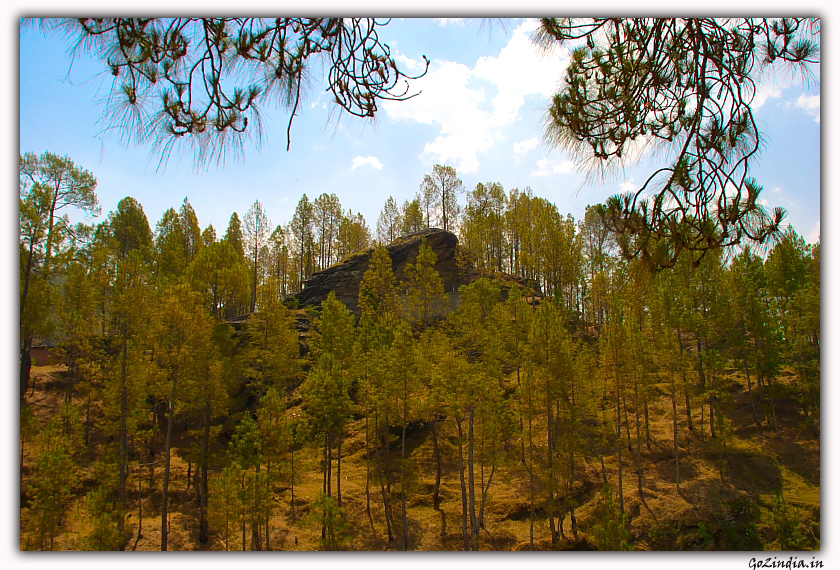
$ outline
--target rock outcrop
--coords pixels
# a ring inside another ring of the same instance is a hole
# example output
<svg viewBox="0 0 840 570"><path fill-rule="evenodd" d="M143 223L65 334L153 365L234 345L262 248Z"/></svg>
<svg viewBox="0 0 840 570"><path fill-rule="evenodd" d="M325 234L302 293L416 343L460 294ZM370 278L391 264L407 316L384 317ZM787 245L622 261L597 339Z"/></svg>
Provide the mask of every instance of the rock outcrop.
<svg viewBox="0 0 840 570"><path fill-rule="evenodd" d="M358 301L360 285L369 265L374 249L370 249L351 255L340 263L316 273L304 282L304 289L293 296L301 307L309 305L320 305L331 291L353 312L359 314ZM406 279L405 268L408 263L415 263L423 237L437 256L436 269L440 275L447 293L457 292L458 287L468 281L461 276L456 264L455 253L458 240L453 233L439 229L432 228L404 236L387 246L395 276L399 282Z"/></svg>

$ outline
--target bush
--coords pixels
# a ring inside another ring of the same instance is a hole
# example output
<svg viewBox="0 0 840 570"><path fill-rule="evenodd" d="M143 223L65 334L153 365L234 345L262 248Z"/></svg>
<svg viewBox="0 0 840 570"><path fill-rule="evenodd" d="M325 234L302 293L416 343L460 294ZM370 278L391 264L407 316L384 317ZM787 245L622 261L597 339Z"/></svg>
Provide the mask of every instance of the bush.
<svg viewBox="0 0 840 570"><path fill-rule="evenodd" d="M604 551L625 551L634 549L629 532L629 516L621 510L609 484L602 488L602 501L597 511L598 521L593 528L594 541L598 549Z"/></svg>

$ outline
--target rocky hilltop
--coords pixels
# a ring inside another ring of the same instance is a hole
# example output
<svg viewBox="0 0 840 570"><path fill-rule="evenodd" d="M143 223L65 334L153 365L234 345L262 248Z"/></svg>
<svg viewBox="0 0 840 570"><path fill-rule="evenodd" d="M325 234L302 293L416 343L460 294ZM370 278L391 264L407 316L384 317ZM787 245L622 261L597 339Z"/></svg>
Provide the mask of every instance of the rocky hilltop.
<svg viewBox="0 0 840 570"><path fill-rule="evenodd" d="M450 294L456 293L459 286L468 281L461 275L456 264L455 251L459 240L453 233L436 228L432 228L401 237L387 246L394 273L398 281L406 280L405 269L407 264L415 263L423 237L438 257L435 267L444 283L445 291ZM309 305L318 305L325 300L330 291L334 291L337 297L353 312L358 314L358 300L360 285L364 275L368 268L374 249L370 248L365 251L356 253L337 264L314 274L304 282L304 289L293 296L301 307Z"/></svg>

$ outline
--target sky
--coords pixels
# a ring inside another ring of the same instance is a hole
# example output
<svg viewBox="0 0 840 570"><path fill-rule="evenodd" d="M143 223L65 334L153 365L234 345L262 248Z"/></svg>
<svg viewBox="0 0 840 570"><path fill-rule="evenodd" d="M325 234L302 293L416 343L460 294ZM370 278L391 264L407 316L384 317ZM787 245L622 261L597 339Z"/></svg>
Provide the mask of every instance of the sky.
<svg viewBox="0 0 840 570"><path fill-rule="evenodd" d="M318 72L314 74L291 130L291 150L286 151L287 110L263 107L264 135L262 146L246 145L244 160L228 158L223 165L212 164L196 169L192 153L173 154L164 166L149 145L125 147L119 133L101 121L113 79L101 62L79 54L70 59L68 41L31 28L20 36L20 152L66 154L97 177L102 220L127 195L141 202L153 228L168 207L178 208L187 196L204 228L211 223L221 237L234 210L242 217L258 199L274 225L288 223L303 193L312 200L323 192L337 194L343 207L363 214L372 231L386 199L392 195L399 204L414 197L426 173L437 163L455 167L467 191L480 182L500 182L506 189L530 187L534 193L556 204L560 212L582 218L586 206L640 186L654 167L650 159L627 167L605 180L591 180L580 171L563 150L547 147L541 140L546 109L566 66L565 51L544 55L529 40L536 21L511 18L503 24L463 18L396 18L379 31L401 68L410 73L422 70L423 54L432 62L426 75L410 84L417 96L407 101L385 102L374 120L362 120L336 110ZM818 239L820 214L820 84L818 79L804 84L799 76L775 75L765 79L754 107L767 143L752 174L763 187L764 205L788 209L788 222L811 243Z"/></svg>

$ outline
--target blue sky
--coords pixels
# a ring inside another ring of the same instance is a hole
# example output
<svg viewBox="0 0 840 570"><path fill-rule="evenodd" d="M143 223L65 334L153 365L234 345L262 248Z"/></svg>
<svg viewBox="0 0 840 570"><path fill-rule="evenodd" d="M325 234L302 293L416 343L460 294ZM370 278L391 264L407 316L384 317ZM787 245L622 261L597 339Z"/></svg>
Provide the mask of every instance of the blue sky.
<svg viewBox="0 0 840 570"><path fill-rule="evenodd" d="M483 26L481 20L396 18L379 33L399 63L410 72L426 55L432 62L428 74L411 85L420 94L410 101L385 103L374 122L338 113L318 76L314 78L292 128L291 151L285 151L286 112L263 107L265 139L261 148L247 147L244 159L196 171L191 154L176 155L161 169L149 146L127 147L99 121L112 79L97 60L68 56L68 43L31 28L20 37L20 152L66 154L96 175L104 217L125 196L131 195L142 203L153 228L168 207L177 207L188 196L203 227L212 223L221 236L233 211L243 216L256 199L261 201L274 224L289 222L303 192L311 199L324 192L337 194L343 206L362 213L372 229L386 199L391 195L400 203L413 197L426 173L437 163L455 166L467 190L482 182L500 182L506 189L531 187L535 194L553 201L561 212L580 218L587 204L599 203L608 196L641 184L652 165L646 161L601 183L588 183L564 152L541 144L541 127L546 107L566 65L562 51L545 58L530 45L534 21L514 19L504 25ZM762 88L757 118L764 124L767 144L754 175L765 188L763 197L769 207L781 206L789 210L788 221L811 242L820 234L820 83L802 84L798 76L769 76Z"/></svg>

